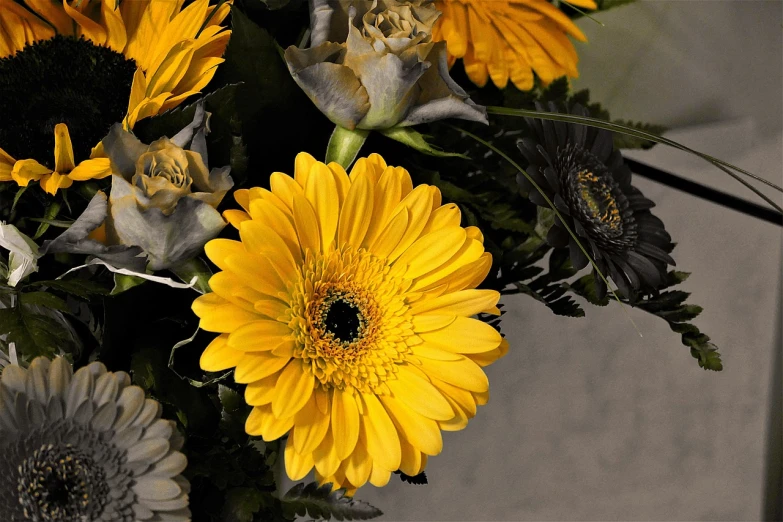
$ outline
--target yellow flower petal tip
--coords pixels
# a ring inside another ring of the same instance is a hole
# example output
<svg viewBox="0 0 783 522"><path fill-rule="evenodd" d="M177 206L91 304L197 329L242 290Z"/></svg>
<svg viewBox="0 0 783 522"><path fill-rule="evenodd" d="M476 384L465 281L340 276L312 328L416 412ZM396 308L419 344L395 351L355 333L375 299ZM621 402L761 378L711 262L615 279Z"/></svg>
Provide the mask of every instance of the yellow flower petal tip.
<svg viewBox="0 0 783 522"><path fill-rule="evenodd" d="M498 291L477 289L492 262L476 235L460 226L460 210L453 204L442 205L439 189L426 185L413 186L407 170L389 165L378 155L358 160L350 173L323 164L304 152L295 159L295 176L275 172L271 178L271 190L256 188L238 191L235 198L244 210L229 211L225 217L239 229L240 242L217 238L205 246L208 257L222 270L209 280L214 293L199 297L192 307L205 329L221 333L201 357L202 368L211 372L235 367L235 380L248 384L245 399L254 406L245 429L270 441L289 433L285 458L290 477L301 478L315 468L318 479L354 490L368 482L382 487L395 469L416 474L442 449L441 429L462 429L488 396L488 379L481 368L502 356L508 347L496 329L475 317L481 313L497 313Z"/></svg>
<svg viewBox="0 0 783 522"><path fill-rule="evenodd" d="M510 80L519 90L531 90L534 85L534 72L545 85L562 76L578 77L578 57L569 36L581 42L587 41L585 35L562 11L547 0L437 0L436 5L443 13L433 29L433 39L446 41L450 65L458 58L463 59L465 71L472 82L482 87L490 80L499 88L505 88ZM572 4L584 9L597 9L594 0L575 0Z"/></svg>

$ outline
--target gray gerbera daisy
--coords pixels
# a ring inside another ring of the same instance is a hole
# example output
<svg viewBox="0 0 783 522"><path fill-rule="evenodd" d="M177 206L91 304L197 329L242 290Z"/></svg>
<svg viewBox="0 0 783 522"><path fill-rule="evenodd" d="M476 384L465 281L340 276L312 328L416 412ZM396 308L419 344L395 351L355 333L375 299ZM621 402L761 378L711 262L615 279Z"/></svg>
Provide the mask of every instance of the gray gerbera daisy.
<svg viewBox="0 0 783 522"><path fill-rule="evenodd" d="M0 378L0 520L11 522L24 521L57 522L120 521L190 521L188 505L189 482L181 475L187 464L186 458L179 450L184 442L172 421L161 419L161 406L156 400L146 399L142 388L130 385L130 377L124 372L109 373L103 364L95 362L74 372L66 359L37 357L26 370L16 365L6 366Z"/></svg>

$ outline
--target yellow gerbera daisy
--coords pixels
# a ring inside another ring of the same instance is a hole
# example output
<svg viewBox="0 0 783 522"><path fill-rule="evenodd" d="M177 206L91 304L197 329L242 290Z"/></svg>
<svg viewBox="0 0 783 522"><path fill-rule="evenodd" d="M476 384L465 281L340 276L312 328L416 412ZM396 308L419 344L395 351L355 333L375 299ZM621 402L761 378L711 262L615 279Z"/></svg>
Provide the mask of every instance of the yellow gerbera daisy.
<svg viewBox="0 0 783 522"><path fill-rule="evenodd" d="M379 155L358 159L349 176L337 163L323 164L304 153L297 155L294 178L282 173L271 174L271 191L260 188L236 191L236 199L245 211L229 210L224 215L239 230L241 241L215 239L206 245L207 256L222 270L209 280L213 292L199 297L192 306L204 330L221 333L205 350L200 361L202 369L213 372L235 367L235 381L246 384L245 399L253 408L246 422L246 432L270 441L289 434L284 456L288 475L298 481L315 467L317 480L353 489L367 483L384 486L395 469L414 476L424 469L428 457L442 450L441 430L461 430L488 399L488 380L481 368L505 354L508 345L493 327L471 316L482 312L497 314L498 291L475 289L491 269L491 255L484 250L482 233L475 227L460 227L461 213L455 204L442 205L439 189L427 185L413 186L409 173L401 167L389 167Z"/></svg>
<svg viewBox="0 0 783 522"><path fill-rule="evenodd" d="M129 130L139 120L172 108L207 85L221 61L231 32L221 25L229 12L230 5L210 6L208 0L196 0L183 10L184 0L26 0L24 6L12 0L0 0L0 181L15 181L24 187L32 180L38 181L51 194L75 181L109 176L109 162L95 146L115 122L122 121ZM74 166L74 157L83 161ZM70 156L70 163L59 161Z"/></svg>
<svg viewBox="0 0 783 522"><path fill-rule="evenodd" d="M433 40L446 40L451 63L462 57L467 75L476 85L483 87L490 77L497 88L504 88L510 79L520 90L530 90L534 84L533 71L545 85L564 75L577 78L578 56L567 34L584 43L586 38L579 28L559 9L546 0L439 0L435 3L442 13L433 30ZM597 9L594 0L570 0L571 4L588 9Z"/></svg>

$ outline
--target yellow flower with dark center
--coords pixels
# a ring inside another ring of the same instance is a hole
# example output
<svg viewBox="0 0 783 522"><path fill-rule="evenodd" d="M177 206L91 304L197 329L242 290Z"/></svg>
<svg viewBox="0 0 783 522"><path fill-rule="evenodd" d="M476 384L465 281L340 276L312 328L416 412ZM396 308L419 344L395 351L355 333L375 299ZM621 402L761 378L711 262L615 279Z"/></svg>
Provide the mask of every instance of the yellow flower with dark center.
<svg viewBox="0 0 783 522"><path fill-rule="evenodd" d="M63 0L26 0L24 6L12 0L0 0L0 115L0 181L15 181L23 186L37 180L50 195L79 181L110 176L110 164L98 144L114 122L122 122L128 130L138 121L175 107L205 87L214 75L230 36L230 31L221 25L229 12L230 5L210 6L208 0L196 0L183 10L184 0Z"/></svg>
<svg viewBox="0 0 783 522"><path fill-rule="evenodd" d="M585 43L586 38L580 29L559 9L546 0L437 0L436 5L443 13L433 29L433 40L446 40L451 65L458 58L462 58L467 75L478 87L483 87L489 79L499 88L505 88L509 80L520 90L530 90L534 84L534 72L545 85L564 75L578 77L576 51L568 36ZM594 0L571 0L570 4L587 9L597 9Z"/></svg>
<svg viewBox="0 0 783 522"><path fill-rule="evenodd" d="M506 353L508 345L492 326L472 316L481 313L497 314L498 291L476 289L490 271L492 256L484 250L482 233L475 227L462 228L460 210L453 204L442 205L439 189L424 184L414 188L407 170L388 166L379 155L358 159L349 176L336 162L326 166L304 153L297 155L294 178L282 173L271 174L271 189L237 190L235 197L244 210L226 210L224 217L239 230L241 242L217 238L206 245L207 256L222 270L209 280L213 292L199 297L192 306L204 330L221 333L202 354L201 367L209 372L235 368L235 381L246 384L245 399L253 407L245 431L269 441L290 434L284 454L288 475L295 480L303 478L314 466L318 480L353 489L367 483L384 486L394 470L415 476L424 469L428 457L442 450L441 430L461 430L488 399L488 379L481 369Z"/></svg>

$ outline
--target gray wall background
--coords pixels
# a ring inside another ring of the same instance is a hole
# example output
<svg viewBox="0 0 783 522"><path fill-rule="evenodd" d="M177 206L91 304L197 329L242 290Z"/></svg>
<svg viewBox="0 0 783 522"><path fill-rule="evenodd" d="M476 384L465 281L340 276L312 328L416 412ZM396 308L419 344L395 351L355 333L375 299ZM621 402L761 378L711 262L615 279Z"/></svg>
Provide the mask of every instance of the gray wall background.
<svg viewBox="0 0 783 522"><path fill-rule="evenodd" d="M428 461L429 486L410 486L395 479L385 488L364 487L356 496L385 510L384 520L759 520L763 514L766 450L771 404L773 354L780 350L781 229L638 178L638 188L658 203L657 212L679 244L674 253L679 269L694 272L684 288L693 293L691 301L706 307L696 324L721 348L726 369L721 373L704 372L663 322L634 311L629 312L644 336L640 338L618 305L587 309L588 318L562 319L524 295L506 299L505 331L512 345L509 355L488 369L493 397L464 431L444 434L444 452ZM668 136L781 183L783 159L781 127L783 96L783 5L778 1L663 1L636 3L598 15L605 28L586 19L580 22L591 43L580 47L582 77L574 85L590 87L594 99L605 103L615 117L656 122L672 127ZM660 167L751 199L752 195L715 168L683 153L660 147L635 156Z"/></svg>

